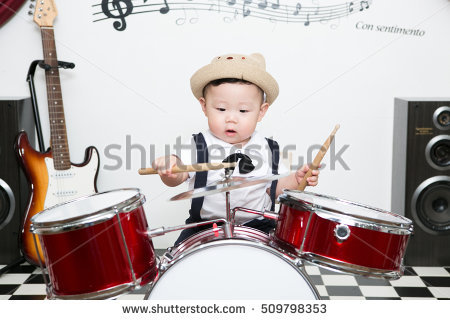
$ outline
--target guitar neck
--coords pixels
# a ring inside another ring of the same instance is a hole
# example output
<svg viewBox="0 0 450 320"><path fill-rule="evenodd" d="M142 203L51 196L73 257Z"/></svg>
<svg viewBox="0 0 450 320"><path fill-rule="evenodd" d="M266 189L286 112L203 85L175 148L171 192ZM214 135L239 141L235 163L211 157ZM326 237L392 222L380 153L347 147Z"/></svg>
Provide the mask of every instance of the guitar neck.
<svg viewBox="0 0 450 320"><path fill-rule="evenodd" d="M64 170L69 169L71 165L68 145L66 125L63 104L56 49L54 33L54 29L51 27L41 27L44 58L44 62L53 68L45 71L50 127L51 146L53 157L54 166L56 170Z"/></svg>

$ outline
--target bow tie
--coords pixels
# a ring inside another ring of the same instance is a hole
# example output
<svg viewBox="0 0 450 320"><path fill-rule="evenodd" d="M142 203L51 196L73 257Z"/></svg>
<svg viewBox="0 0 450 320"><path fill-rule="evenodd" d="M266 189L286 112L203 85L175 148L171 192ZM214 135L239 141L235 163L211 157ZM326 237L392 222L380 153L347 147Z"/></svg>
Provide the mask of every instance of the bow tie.
<svg viewBox="0 0 450 320"><path fill-rule="evenodd" d="M238 163L239 171L241 174L245 174L249 173L255 169L255 167L252 163L252 161L250 157L244 154L240 153L236 153L230 155L221 162L229 162L227 163L237 162L239 158L240 159Z"/></svg>

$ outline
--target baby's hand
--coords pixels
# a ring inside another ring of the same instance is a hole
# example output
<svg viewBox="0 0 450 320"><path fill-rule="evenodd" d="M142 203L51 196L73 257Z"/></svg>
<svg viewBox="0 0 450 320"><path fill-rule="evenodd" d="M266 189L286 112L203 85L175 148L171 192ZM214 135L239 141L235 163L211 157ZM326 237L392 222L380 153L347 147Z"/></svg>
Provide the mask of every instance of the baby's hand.
<svg viewBox="0 0 450 320"><path fill-rule="evenodd" d="M300 184L302 180L303 180L306 174L309 170L310 169L308 165L304 164L301 168L296 171L295 176L298 184ZM310 186L315 186L318 184L318 180L319 170L312 170L311 175L311 176L307 178L307 185Z"/></svg>
<svg viewBox="0 0 450 320"><path fill-rule="evenodd" d="M172 155L168 156L163 156L158 158L153 161L152 166L153 169L157 170L159 175L163 178L176 178L177 174L172 173L172 169L173 167L181 162L178 158Z"/></svg>

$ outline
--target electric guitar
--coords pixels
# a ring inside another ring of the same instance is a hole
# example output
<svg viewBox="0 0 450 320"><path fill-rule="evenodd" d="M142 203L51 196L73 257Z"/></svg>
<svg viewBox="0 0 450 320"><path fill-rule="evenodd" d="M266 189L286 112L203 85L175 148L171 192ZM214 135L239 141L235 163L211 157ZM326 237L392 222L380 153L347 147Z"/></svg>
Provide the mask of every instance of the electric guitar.
<svg viewBox="0 0 450 320"><path fill-rule="evenodd" d="M36 266L40 266L39 260L45 266L45 260L39 240L37 238L37 251L34 240L34 236L30 231L30 219L39 212L57 204L97 192L96 182L99 168L99 156L96 147L86 148L85 159L82 164L72 164L70 158L64 113L55 42L54 36L53 21L57 14L53 0L41 0L36 2L34 20L41 30L45 68L46 87L48 104L50 132L51 141L49 149L43 154L31 148L26 132L19 133L16 143L16 151L31 186L31 193L27 208L22 220L20 239L20 245L22 253L25 259Z"/></svg>

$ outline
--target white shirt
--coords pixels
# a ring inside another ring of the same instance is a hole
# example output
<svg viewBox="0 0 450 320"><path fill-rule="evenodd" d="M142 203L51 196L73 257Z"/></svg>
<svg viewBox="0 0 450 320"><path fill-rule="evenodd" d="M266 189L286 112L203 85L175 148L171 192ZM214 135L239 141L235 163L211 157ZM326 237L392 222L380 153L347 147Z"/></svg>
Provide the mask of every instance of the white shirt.
<svg viewBox="0 0 450 320"><path fill-rule="evenodd" d="M268 144L267 140L255 131L248 142L240 149L217 138L209 130L202 133L205 139L208 149L208 163L220 162L231 154L242 152L250 157L255 168L252 172L245 174L240 174L237 166L233 173L232 177L242 177L251 178L272 175L272 154ZM230 191L230 208L242 207L255 210L262 211L271 207L271 200L266 191L271 185L271 180L269 182ZM200 214L202 219L209 220L220 218L226 218L226 196L225 192L213 194L205 197ZM190 142L190 148L183 148L179 155L184 165L196 163L196 145L193 137ZM207 186L224 179L224 169L208 171ZM236 212L236 224L243 224L261 216L248 213ZM190 189L194 189L195 176L195 172L191 172L187 181ZM280 160L278 170L279 174L287 173L288 170Z"/></svg>

